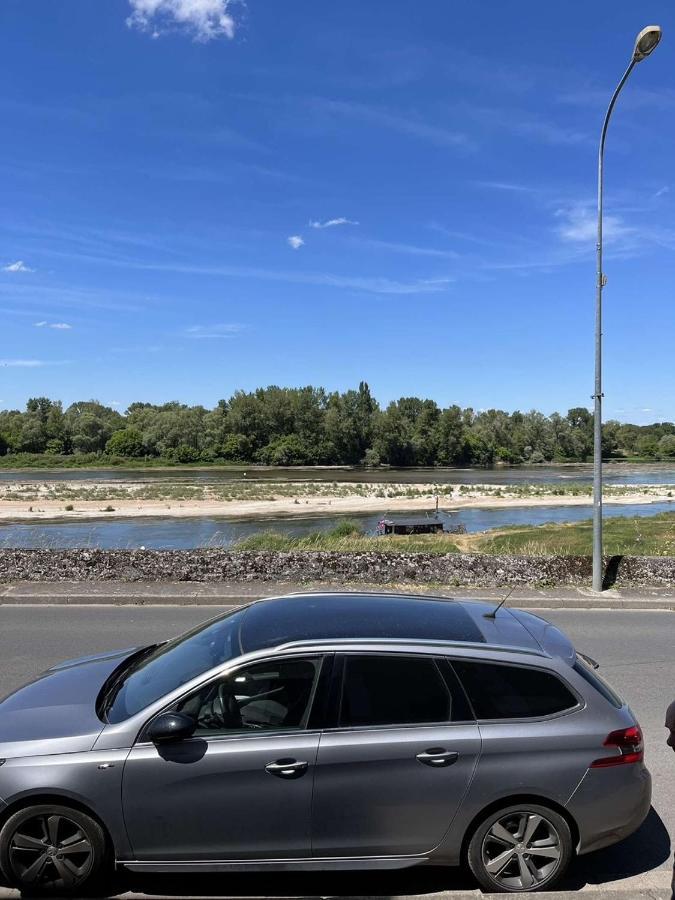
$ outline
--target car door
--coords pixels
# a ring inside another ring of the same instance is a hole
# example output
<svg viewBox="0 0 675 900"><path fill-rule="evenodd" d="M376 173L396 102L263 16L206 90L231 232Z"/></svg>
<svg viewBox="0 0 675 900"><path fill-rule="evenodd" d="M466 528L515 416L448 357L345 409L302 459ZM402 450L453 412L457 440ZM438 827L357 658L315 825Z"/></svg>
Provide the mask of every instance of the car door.
<svg viewBox="0 0 675 900"><path fill-rule="evenodd" d="M214 860L309 856L312 787L319 735L312 721L312 710L317 710L331 657L297 656L255 662L209 683L172 706L171 710L193 716L198 721L193 738L156 746L141 735L125 763L122 787L122 802L129 839L136 860Z"/></svg>
<svg viewBox="0 0 675 900"><path fill-rule="evenodd" d="M437 846L445 834L473 778L480 753L481 738L463 692L447 662L433 657L389 653L385 654L345 654L336 658L331 706L334 726L322 731L316 767L312 827L312 848L314 857L347 856L351 857L423 854Z"/></svg>

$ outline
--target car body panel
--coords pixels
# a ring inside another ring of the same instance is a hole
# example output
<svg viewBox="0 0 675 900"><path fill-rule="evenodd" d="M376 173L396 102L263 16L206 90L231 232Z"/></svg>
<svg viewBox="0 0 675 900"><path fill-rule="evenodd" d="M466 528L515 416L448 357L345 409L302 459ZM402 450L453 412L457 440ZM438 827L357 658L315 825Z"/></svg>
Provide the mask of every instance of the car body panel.
<svg viewBox="0 0 675 900"><path fill-rule="evenodd" d="M313 779L319 732L304 732L268 735L250 734L206 740L197 738L157 747L150 743L137 744L130 752L124 769L122 800L133 857L139 860L172 860L245 859L253 856L290 858L310 856L310 829ZM284 758L307 761L308 769L300 778L286 779L269 774L264 766Z"/></svg>
<svg viewBox="0 0 675 900"><path fill-rule="evenodd" d="M47 795L52 803L59 798L66 802L73 801L93 811L105 825L111 836L117 853L128 854L129 850L120 801L123 766L129 750L99 753L95 751L65 753L8 759L0 768L0 795L13 807L18 804L29 805L33 797L38 804Z"/></svg>
<svg viewBox="0 0 675 900"><path fill-rule="evenodd" d="M0 758L79 752L91 749L104 726L96 713L95 704L102 685L129 653L125 651L102 657L76 662L71 665L46 672L35 680L15 691L0 702Z"/></svg>
<svg viewBox="0 0 675 900"><path fill-rule="evenodd" d="M567 804L567 809L577 823L579 831L579 839L577 851L580 855L614 844L633 833L642 823L649 813L651 802L651 776L646 766L639 764L592 769L587 772ZM612 803L607 803L607 796L612 797Z"/></svg>
<svg viewBox="0 0 675 900"><path fill-rule="evenodd" d="M557 657L563 660L570 666L574 664L576 657L576 652L574 646L567 636L556 626L533 613L517 609L509 609L508 613L530 634L540 647L552 657Z"/></svg>
<svg viewBox="0 0 675 900"><path fill-rule="evenodd" d="M481 741L477 725L457 724L412 727L388 727L368 729L341 729L325 732L321 737L315 777L313 813L312 848L314 856L371 856L425 854L441 842L474 776L480 753ZM434 768L419 762L416 756L431 748L439 748L459 753L458 762L446 767Z"/></svg>

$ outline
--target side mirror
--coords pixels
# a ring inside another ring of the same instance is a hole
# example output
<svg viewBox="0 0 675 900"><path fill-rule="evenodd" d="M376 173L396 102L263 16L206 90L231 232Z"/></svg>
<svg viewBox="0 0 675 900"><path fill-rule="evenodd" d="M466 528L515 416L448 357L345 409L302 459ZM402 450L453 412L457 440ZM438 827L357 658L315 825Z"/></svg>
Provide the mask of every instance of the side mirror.
<svg viewBox="0 0 675 900"><path fill-rule="evenodd" d="M183 740L192 736L197 724L195 719L182 713L172 713L168 712L160 715L149 725L146 735L153 743L158 744Z"/></svg>

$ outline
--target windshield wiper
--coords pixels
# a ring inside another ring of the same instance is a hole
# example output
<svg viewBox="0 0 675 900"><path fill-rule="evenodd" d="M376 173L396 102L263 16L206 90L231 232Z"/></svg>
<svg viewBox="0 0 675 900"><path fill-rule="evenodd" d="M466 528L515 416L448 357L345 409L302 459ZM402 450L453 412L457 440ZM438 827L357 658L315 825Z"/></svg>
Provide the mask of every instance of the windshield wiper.
<svg viewBox="0 0 675 900"><path fill-rule="evenodd" d="M124 682L132 673L160 644L156 643L140 649L122 662L110 675L102 687L96 702L96 712L100 719L107 723L107 714Z"/></svg>

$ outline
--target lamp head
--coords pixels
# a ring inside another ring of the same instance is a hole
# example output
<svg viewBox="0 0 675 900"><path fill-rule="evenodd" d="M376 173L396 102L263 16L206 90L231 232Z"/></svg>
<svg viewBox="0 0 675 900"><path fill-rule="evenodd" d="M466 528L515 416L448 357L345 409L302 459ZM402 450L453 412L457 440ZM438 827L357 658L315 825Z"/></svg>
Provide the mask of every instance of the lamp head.
<svg viewBox="0 0 675 900"><path fill-rule="evenodd" d="M634 49L633 58L635 62L640 62L652 53L660 41L662 34L661 26L655 25L650 25L643 29L637 36Z"/></svg>

